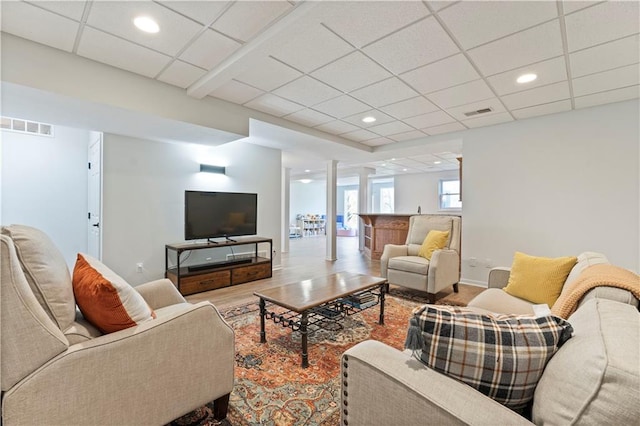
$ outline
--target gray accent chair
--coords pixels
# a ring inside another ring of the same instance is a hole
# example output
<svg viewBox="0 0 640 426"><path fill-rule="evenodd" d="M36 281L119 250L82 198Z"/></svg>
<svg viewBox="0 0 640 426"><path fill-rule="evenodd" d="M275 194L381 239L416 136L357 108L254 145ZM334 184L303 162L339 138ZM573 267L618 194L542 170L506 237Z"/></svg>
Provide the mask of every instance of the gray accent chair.
<svg viewBox="0 0 640 426"><path fill-rule="evenodd" d="M3 227L0 237L1 277L0 351L1 355L2 424L6 426L19 425L122 425L165 424L209 402L214 400L214 416L220 419L225 417L234 380L234 332L210 302L188 303L169 280L163 279L134 287L156 313L157 318L127 329L104 335L83 318L76 306L70 275L64 258L47 236L37 229L18 225Z"/></svg>
<svg viewBox="0 0 640 426"><path fill-rule="evenodd" d="M409 228L405 245L386 244L380 260L381 275L387 279L388 283L426 292L430 303L434 303L436 299L436 294L449 286L453 286L454 291L458 293L458 284L460 276L461 228L461 220L460 216L444 215L418 215L410 217ZM444 249L433 252L431 260L418 256L422 243L430 230L449 231L449 239Z"/></svg>

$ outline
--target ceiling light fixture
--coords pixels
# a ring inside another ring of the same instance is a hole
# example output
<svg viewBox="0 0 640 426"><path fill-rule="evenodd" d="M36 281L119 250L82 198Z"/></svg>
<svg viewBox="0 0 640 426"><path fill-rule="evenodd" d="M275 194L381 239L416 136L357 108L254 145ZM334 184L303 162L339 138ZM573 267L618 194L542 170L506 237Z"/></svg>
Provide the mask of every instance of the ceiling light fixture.
<svg viewBox="0 0 640 426"><path fill-rule="evenodd" d="M376 118L372 116L369 116L362 118L362 120L365 123L372 123L376 121Z"/></svg>
<svg viewBox="0 0 640 426"><path fill-rule="evenodd" d="M524 74L518 77L516 81L520 84L523 84L531 82L537 79L537 75L532 73L527 73L529 74Z"/></svg>
<svg viewBox="0 0 640 426"><path fill-rule="evenodd" d="M434 164L441 164L441 161L434 161Z"/></svg>
<svg viewBox="0 0 640 426"><path fill-rule="evenodd" d="M299 181L304 184L307 184L311 182L311 179L300 179Z"/></svg>
<svg viewBox="0 0 640 426"><path fill-rule="evenodd" d="M306 169L305 172L308 173L310 172L310 169Z"/></svg>
<svg viewBox="0 0 640 426"><path fill-rule="evenodd" d="M160 29L158 23L150 17L143 16L139 16L134 19L134 25L139 29L144 32L151 33L158 33Z"/></svg>

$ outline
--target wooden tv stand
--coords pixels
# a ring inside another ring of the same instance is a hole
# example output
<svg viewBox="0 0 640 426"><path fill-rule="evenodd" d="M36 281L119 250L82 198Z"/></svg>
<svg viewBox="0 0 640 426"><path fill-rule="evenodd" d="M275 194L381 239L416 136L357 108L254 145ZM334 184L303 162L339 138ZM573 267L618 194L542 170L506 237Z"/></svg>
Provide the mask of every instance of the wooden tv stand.
<svg viewBox="0 0 640 426"><path fill-rule="evenodd" d="M273 244L272 239L259 237L237 237L232 241L206 242L192 243L187 242L165 245L165 277L171 280L178 289L182 295L187 295L271 277L272 273L272 264ZM251 245L254 256L187 266L181 264L181 253L207 249L217 250L230 247ZM259 244L269 245L268 257L259 256ZM175 261L171 267L169 264L170 254Z"/></svg>

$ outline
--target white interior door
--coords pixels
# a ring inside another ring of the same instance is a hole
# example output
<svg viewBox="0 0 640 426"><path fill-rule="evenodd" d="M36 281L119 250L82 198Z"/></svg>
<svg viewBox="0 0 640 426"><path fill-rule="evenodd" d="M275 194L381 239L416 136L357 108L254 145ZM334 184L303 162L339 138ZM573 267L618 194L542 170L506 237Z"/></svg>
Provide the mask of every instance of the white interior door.
<svg viewBox="0 0 640 426"><path fill-rule="evenodd" d="M102 137L102 133L94 132L90 141L88 155L88 247L88 254L97 259L101 259L101 185L102 181L101 177Z"/></svg>

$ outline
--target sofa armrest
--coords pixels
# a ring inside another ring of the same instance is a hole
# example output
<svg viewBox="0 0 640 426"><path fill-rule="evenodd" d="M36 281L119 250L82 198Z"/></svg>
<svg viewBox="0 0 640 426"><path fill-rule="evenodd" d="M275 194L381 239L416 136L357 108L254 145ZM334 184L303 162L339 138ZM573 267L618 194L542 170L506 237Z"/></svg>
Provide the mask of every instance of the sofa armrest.
<svg viewBox="0 0 640 426"><path fill-rule="evenodd" d="M135 288L143 297L152 309L157 309L168 306L187 302L179 292L173 283L168 279L160 279L136 286Z"/></svg>
<svg viewBox="0 0 640 426"><path fill-rule="evenodd" d="M380 342L370 340L361 343L346 351L342 358L341 424L358 425L387 425L391 424L404 425L460 425L464 424L483 425L532 425L525 418L482 394L469 386L426 367L407 352L401 352Z"/></svg>
<svg viewBox="0 0 640 426"><path fill-rule="evenodd" d="M402 245L386 244L383 249L383 252L380 259L380 273L382 277L387 278L387 271L388 263L389 259L393 257L404 256L408 255L408 245Z"/></svg>
<svg viewBox="0 0 640 426"><path fill-rule="evenodd" d="M460 277L460 260L458 252L454 250L443 249L441 250L435 250L432 254L429 264L427 290L430 293L436 293L449 285L458 284Z"/></svg>
<svg viewBox="0 0 640 426"><path fill-rule="evenodd" d="M139 325L71 346L67 351L49 361L3 395L3 424L165 424L190 411L230 392L233 388L234 360L234 333L213 305L207 301L192 305L185 305L185 309Z"/></svg>
<svg viewBox="0 0 640 426"><path fill-rule="evenodd" d="M495 267L490 270L488 280L488 288L502 288L506 287L509 279L510 273L510 268L506 267Z"/></svg>

